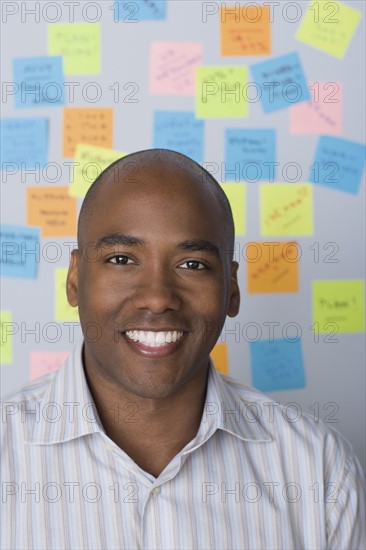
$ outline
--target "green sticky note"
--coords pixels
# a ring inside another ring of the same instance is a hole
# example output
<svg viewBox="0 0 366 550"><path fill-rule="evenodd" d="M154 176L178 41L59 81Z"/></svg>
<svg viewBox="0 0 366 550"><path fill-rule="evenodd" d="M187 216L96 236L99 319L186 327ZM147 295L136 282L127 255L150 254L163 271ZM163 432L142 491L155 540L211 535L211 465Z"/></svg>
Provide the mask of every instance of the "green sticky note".
<svg viewBox="0 0 366 550"><path fill-rule="evenodd" d="M68 321L79 322L78 308L70 306L67 300L66 293L66 283L68 268L55 268L55 321Z"/></svg>
<svg viewBox="0 0 366 550"><path fill-rule="evenodd" d="M313 291L313 312L314 330L324 333L337 334L335 333L365 332L364 295L364 281L360 279L354 280L329 280L313 281L312 289Z"/></svg>
<svg viewBox="0 0 366 550"><path fill-rule="evenodd" d="M247 84L248 80L247 67L217 66L197 67L196 72L196 118L243 118L248 117Z"/></svg>
<svg viewBox="0 0 366 550"><path fill-rule="evenodd" d="M12 323L12 315L11 311L5 310L0 311L0 359L1 364L9 364L13 363L13 346Z"/></svg>
<svg viewBox="0 0 366 550"><path fill-rule="evenodd" d="M359 11L338 1L326 2L322 0L317 0L310 3L302 21L295 36L299 40L327 53L337 58L343 58L363 14Z"/></svg>
<svg viewBox="0 0 366 550"><path fill-rule="evenodd" d="M235 235L239 236L241 235L245 235L246 231L246 221L245 217L246 207L246 185L243 183L239 183L229 182L227 183L222 183L221 185L229 201L233 215L235 228Z"/></svg>
<svg viewBox="0 0 366 550"><path fill-rule="evenodd" d="M271 236L281 235L285 236L302 235L313 235L313 188L312 184L300 183L281 184L273 183L260 184L260 203L261 231L262 235Z"/></svg>
<svg viewBox="0 0 366 550"><path fill-rule="evenodd" d="M48 25L49 55L62 55L64 74L69 75L96 74L100 74L100 52L101 48L100 31L100 23L57 23Z"/></svg>
<svg viewBox="0 0 366 550"><path fill-rule="evenodd" d="M114 162L127 154L122 152L102 147L80 144L76 146L75 157L75 167L72 180L69 187L68 192L69 196L83 198L91 185L104 169L105 169ZM127 172L124 172L125 176L129 176ZM132 176L133 166L130 170Z"/></svg>

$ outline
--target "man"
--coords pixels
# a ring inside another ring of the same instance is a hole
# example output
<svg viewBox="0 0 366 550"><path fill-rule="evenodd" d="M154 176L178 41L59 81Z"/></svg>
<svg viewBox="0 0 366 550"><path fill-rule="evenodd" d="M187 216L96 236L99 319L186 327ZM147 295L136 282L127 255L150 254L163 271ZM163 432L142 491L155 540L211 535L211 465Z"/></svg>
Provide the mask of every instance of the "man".
<svg viewBox="0 0 366 550"><path fill-rule="evenodd" d="M303 414L297 423L287 421L270 398L217 373L208 357L228 316L235 316L239 310L238 265L233 259L234 229L230 207L218 183L202 167L181 154L165 150L146 150L124 157L99 176L86 195L79 217L78 248L72 254L67 283L68 302L78 308L84 339L59 371L40 378L5 400L3 432L3 548L20 549L300 549L361 549L365 543L363 473L350 445L341 435ZM271 410L270 416L249 412Z"/></svg>

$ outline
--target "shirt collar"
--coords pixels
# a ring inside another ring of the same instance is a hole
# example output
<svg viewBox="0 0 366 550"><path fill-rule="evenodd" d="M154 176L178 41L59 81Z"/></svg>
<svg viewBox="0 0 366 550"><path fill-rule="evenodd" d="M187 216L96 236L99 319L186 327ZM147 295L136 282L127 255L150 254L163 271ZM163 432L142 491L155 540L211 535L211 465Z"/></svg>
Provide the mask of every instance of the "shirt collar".
<svg viewBox="0 0 366 550"><path fill-rule="evenodd" d="M79 341L65 363L55 374L41 399L36 403L39 408L38 421L34 421L31 425L26 442L30 444L51 444L60 443L104 430L88 386L82 360L83 341ZM197 435L184 450L189 452L200 446L211 437L216 430L223 430L245 441L264 442L272 440L260 421L252 416L250 411L254 401L248 401L243 398L243 392L239 392L234 388L238 383L218 373L211 359L210 360L206 397L200 425Z"/></svg>

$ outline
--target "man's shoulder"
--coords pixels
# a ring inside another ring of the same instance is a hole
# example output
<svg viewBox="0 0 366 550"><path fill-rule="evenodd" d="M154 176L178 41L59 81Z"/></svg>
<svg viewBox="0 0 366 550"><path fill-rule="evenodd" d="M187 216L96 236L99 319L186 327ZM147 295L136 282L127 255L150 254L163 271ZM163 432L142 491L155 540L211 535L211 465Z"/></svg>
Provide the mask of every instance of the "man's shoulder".
<svg viewBox="0 0 366 550"><path fill-rule="evenodd" d="M8 393L1 398L1 406L4 407L14 404L21 405L21 403L27 403L41 400L57 374L57 371L53 371L22 385L16 389Z"/></svg>

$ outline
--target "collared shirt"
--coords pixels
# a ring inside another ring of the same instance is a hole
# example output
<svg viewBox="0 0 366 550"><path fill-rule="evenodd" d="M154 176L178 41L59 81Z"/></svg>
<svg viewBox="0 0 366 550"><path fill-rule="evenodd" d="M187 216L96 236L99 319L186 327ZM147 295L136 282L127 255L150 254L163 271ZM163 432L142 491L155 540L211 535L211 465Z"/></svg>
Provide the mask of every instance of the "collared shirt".
<svg viewBox="0 0 366 550"><path fill-rule="evenodd" d="M210 368L204 411L196 437L176 455L157 478L144 471L106 435L97 413L84 373L81 341L62 368L32 382L4 400L2 423L2 461L1 548L10 550L175 549L360 549L365 547L365 517L364 482L361 468L348 442L337 432L298 410L291 412L256 390L248 388ZM119 413L127 423L137 421L135 406L131 404Z"/></svg>

